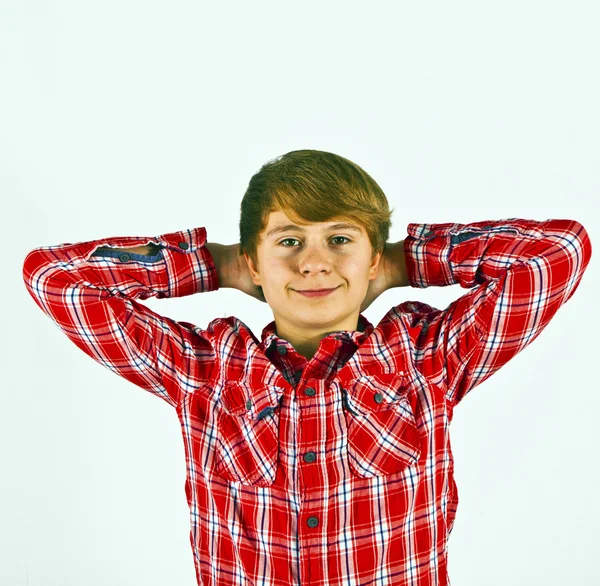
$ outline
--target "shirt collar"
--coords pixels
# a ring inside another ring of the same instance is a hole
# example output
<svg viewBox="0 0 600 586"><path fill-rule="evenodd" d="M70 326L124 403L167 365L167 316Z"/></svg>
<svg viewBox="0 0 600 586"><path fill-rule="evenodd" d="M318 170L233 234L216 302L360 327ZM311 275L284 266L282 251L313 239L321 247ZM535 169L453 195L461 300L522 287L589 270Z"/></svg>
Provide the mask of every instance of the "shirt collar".
<svg viewBox="0 0 600 586"><path fill-rule="evenodd" d="M353 342L358 347L362 344L367 337L372 333L374 327L364 315L360 313L358 321L359 330L348 330L333 332L329 335L341 340ZM277 335L275 321L272 321L263 328L261 336L261 350L266 354L269 348L273 345L288 344L288 342Z"/></svg>

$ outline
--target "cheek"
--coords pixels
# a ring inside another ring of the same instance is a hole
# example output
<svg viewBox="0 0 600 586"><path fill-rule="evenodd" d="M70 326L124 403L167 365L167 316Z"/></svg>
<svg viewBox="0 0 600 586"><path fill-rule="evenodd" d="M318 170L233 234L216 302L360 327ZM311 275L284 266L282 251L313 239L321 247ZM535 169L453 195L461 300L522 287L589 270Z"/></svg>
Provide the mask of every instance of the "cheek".
<svg viewBox="0 0 600 586"><path fill-rule="evenodd" d="M363 259L349 258L348 257L341 268L345 273L354 278L360 278L368 273L369 268L369 264L363 261Z"/></svg>
<svg viewBox="0 0 600 586"><path fill-rule="evenodd" d="M280 284L281 282L285 282L288 278L290 270L289 266L285 263L277 259L269 259L263 266L261 272L261 276L264 283Z"/></svg>
<svg viewBox="0 0 600 586"><path fill-rule="evenodd" d="M267 262L265 266L267 267L269 271L279 272L277 273L290 272L292 265L292 261L281 258L275 257L271 257Z"/></svg>

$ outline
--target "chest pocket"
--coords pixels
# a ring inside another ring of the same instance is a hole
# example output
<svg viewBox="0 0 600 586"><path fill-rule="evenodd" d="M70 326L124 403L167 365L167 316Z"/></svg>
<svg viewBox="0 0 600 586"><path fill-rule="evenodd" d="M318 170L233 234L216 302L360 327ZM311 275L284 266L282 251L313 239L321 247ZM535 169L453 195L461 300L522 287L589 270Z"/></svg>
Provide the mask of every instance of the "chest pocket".
<svg viewBox="0 0 600 586"><path fill-rule="evenodd" d="M277 387L266 387L251 390L238 382L227 382L221 393L217 418L218 437L216 453L216 469L218 474L224 478L247 485L268 486L274 482L277 470L279 450L280 407L284 389Z"/></svg>
<svg viewBox="0 0 600 586"><path fill-rule="evenodd" d="M365 478L388 475L399 472L418 461L421 452L419 435L414 414L407 396L410 380L406 374L386 373L377 375L367 375L342 383L342 397L347 430L347 451L350 468L354 475Z"/></svg>

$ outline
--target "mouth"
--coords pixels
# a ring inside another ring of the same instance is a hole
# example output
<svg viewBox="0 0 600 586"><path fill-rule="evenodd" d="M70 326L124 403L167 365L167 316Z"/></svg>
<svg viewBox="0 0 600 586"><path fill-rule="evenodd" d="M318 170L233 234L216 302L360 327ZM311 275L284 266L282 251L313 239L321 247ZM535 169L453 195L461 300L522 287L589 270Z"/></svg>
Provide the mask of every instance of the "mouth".
<svg viewBox="0 0 600 586"><path fill-rule="evenodd" d="M323 297L328 295L337 289L337 288L326 289L314 290L297 290L296 292L308 297Z"/></svg>

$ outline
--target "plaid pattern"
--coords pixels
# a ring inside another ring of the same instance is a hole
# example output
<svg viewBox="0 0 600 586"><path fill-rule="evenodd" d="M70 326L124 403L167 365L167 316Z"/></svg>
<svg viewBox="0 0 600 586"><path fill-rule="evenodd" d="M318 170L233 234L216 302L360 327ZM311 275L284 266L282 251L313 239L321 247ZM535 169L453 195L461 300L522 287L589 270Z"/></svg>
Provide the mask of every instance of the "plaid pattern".
<svg viewBox="0 0 600 586"><path fill-rule="evenodd" d="M181 424L187 463L185 491L190 511L190 534L198 585L413 586L448 585L447 541L453 527L458 502L449 432L453 410L465 396L534 340L575 291L591 258L591 243L585 228L577 221L558 219L539 221L513 218L475 223L408 224L404 248L410 285L417 288L457 284L469 290L443 310L413 300L392 307L375 328L361 313L357 331L334 332L323 338L310 362L277 334L274 320L263 329L260 341L236 316L214 319L205 329L159 315L140 302L150 297L175 297L216 290L219 286L214 262L206 246L206 228L196 228L154 237L121 237L38 248L28 253L23 266L24 283L36 303L80 349L105 367L173 405ZM161 247L155 256L142 256L117 250L153 242ZM115 250L98 252L100 246Z"/></svg>

